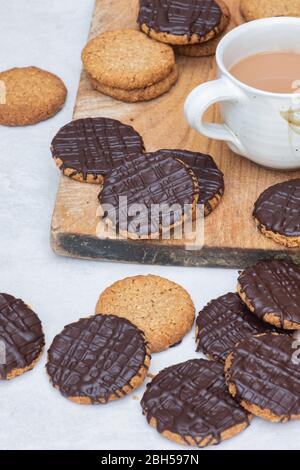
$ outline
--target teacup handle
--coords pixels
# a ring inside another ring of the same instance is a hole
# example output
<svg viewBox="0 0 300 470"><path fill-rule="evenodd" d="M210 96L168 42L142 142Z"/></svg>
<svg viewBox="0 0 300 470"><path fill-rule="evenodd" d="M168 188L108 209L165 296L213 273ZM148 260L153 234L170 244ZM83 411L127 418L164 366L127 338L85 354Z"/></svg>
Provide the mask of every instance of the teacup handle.
<svg viewBox="0 0 300 470"><path fill-rule="evenodd" d="M225 141L233 144L241 154L244 154L243 146L238 138L226 124L213 124L204 122L203 118L204 114L210 106L218 102L225 101L236 101L240 102L246 100L246 96L226 78L223 77L217 80L207 82L195 88L188 96L185 102L184 109L185 116L191 127L207 137L213 139Z"/></svg>

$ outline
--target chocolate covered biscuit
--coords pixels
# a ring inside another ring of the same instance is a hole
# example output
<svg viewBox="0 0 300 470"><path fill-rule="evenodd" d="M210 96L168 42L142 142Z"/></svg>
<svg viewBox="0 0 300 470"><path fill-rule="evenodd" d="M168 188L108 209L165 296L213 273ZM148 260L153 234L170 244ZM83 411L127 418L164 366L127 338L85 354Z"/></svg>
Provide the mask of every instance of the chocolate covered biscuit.
<svg viewBox="0 0 300 470"><path fill-rule="evenodd" d="M222 32L228 25L230 18L230 13L226 4L221 0L140 0L140 8L138 18L138 23L143 31L151 37L159 41L174 45L196 44L210 40Z"/></svg>
<svg viewBox="0 0 300 470"><path fill-rule="evenodd" d="M271 260L262 261L246 269L240 273L238 280L238 291L241 298L246 304L249 309L260 319L277 327L289 330L300 329L300 267L290 261L285 260L269 259Z"/></svg>
<svg viewBox="0 0 300 470"><path fill-rule="evenodd" d="M144 148L142 137L131 127L113 119L100 117L98 118L91 118L79 119L71 122L60 129L54 138L51 145L52 154L58 166L64 174L75 180L93 183L103 183L104 177L123 162L123 158L129 155L135 155L143 152Z"/></svg>
<svg viewBox="0 0 300 470"><path fill-rule="evenodd" d="M266 189L258 198L254 206L253 216L259 229L264 235L278 243L290 247L300 247L300 179L294 179L281 183L277 184Z"/></svg>
<svg viewBox="0 0 300 470"><path fill-rule="evenodd" d="M249 337L238 344L226 360L225 366L226 378L230 393L246 410L264 419L276 422L283 422L293 419L300 419L300 369L295 340L287 335L280 335L273 333L269 333L260 335Z"/></svg>
<svg viewBox="0 0 300 470"><path fill-rule="evenodd" d="M195 209L198 199L199 191L198 182L193 173L185 164L172 156L166 156L159 151L153 153L141 154L137 156L124 158L121 166L112 172L106 177L103 189L99 195L99 200L105 216L104 220L109 224L117 228L120 234L135 239L156 237L162 232L181 224L187 216L185 209L192 213Z"/></svg>
<svg viewBox="0 0 300 470"><path fill-rule="evenodd" d="M241 300L237 293L228 293L208 303L199 313L196 322L196 335L197 351L205 353L208 357L224 363L227 356L240 341L249 336L272 331L278 331L278 329L262 321L255 316Z"/></svg>
<svg viewBox="0 0 300 470"><path fill-rule="evenodd" d="M161 155L170 155L179 159L187 165L191 169L198 180L199 188L199 197L198 204L204 205L204 213L206 217L217 207L224 193L224 178L223 174L219 169L211 156L203 153L184 150L173 149L171 150L160 150Z"/></svg>
<svg viewBox="0 0 300 470"><path fill-rule="evenodd" d="M164 436L181 444L186 444L201 447L218 444L222 441L230 438L244 430L249 425L251 417L249 413L243 410L228 392L223 373L223 366L217 362L200 359L194 359L163 369L148 385L141 402L142 408L149 424Z"/></svg>
<svg viewBox="0 0 300 470"><path fill-rule="evenodd" d="M68 325L54 339L48 351L48 361L46 367L53 386L59 390L63 396L79 404L92 404L105 403L123 397L138 387L145 379L150 363L150 357L148 353L148 347L142 332L126 319L110 315L96 315L87 318L83 318L76 322Z"/></svg>
<svg viewBox="0 0 300 470"><path fill-rule="evenodd" d="M33 368L41 355L45 344L44 339L41 322L35 312L20 299L18 299L10 295L2 293L0 296L0 379L4 380L16 377Z"/></svg>

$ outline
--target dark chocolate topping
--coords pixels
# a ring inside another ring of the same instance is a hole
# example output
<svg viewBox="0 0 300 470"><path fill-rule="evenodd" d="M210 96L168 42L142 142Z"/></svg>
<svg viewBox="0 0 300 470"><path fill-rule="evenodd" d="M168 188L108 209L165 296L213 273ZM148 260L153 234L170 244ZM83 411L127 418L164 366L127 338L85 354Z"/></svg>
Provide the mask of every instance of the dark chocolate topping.
<svg viewBox="0 0 300 470"><path fill-rule="evenodd" d="M142 204L146 207L141 213L138 220L138 231L142 234L154 234L159 233L161 227L168 227L181 221L183 216L184 204L193 205L198 192L189 169L175 158L164 156L159 151L154 153L142 154L138 156L125 158L121 166L106 177L103 189L99 195L101 205L111 205L114 210L107 210L107 216L115 226L124 231L133 233L137 231L136 204ZM176 205L174 212L166 212L159 216L154 217L154 209L151 213L151 205ZM120 201L119 197L127 197L127 205ZM127 210L133 209L131 215L126 216Z"/></svg>
<svg viewBox="0 0 300 470"><path fill-rule="evenodd" d="M221 23L222 13L221 9L214 0L140 0L140 9L138 19L140 25L145 24L151 29L157 32L161 32L179 36L196 34L200 36L205 36Z"/></svg>
<svg viewBox="0 0 300 470"><path fill-rule="evenodd" d="M219 443L223 432L237 425L249 422L249 416L230 396L227 389L223 372L223 366L217 362L200 359L194 359L163 369L148 385L141 402L144 413L149 423L152 417L156 420L156 428L162 434L165 430L181 436L188 444L190 436L199 447L204 439L209 438L208 444Z"/></svg>
<svg viewBox="0 0 300 470"><path fill-rule="evenodd" d="M32 364L39 356L44 346L44 335L42 329L41 323L37 315L21 300L17 299L10 295L1 293L0 296L0 346L1 353L0 358L0 379L6 379L9 373L16 369L24 369Z"/></svg>
<svg viewBox="0 0 300 470"><path fill-rule="evenodd" d="M258 337L250 337L241 342L234 351L233 356L233 361L227 376L230 383L233 383L236 387L236 399L239 401L246 401L250 404L258 406L261 410L269 410L278 417L286 418L290 418L294 415L300 415L300 370L299 361L294 361L295 354L294 341L289 335L277 335L268 333Z"/></svg>
<svg viewBox="0 0 300 470"><path fill-rule="evenodd" d="M263 192L255 203L253 215L259 222L262 225L274 233L277 233L286 237L300 237L300 179L295 179L271 186Z"/></svg>
<svg viewBox="0 0 300 470"><path fill-rule="evenodd" d="M87 179L87 175L92 174L96 180L98 175L105 176L115 168L122 164L122 160L125 156L138 154L144 151L144 145L141 136L130 126L123 124L117 120L99 117L95 118L78 119L69 123L60 129L54 138L51 147L53 157L58 158L62 161L61 170L72 169L75 171L70 176L82 173L83 179Z"/></svg>
<svg viewBox="0 0 300 470"><path fill-rule="evenodd" d="M254 313L258 318L263 319L266 314L271 314L279 319L281 328L285 327L283 322L288 321L300 325L300 267L289 261L279 260L274 259L260 262L255 265L244 270L240 275L238 279L239 284L242 291L254 309Z"/></svg>
<svg viewBox="0 0 300 470"><path fill-rule="evenodd" d="M224 192L224 179L223 174L219 169L210 155L194 152L182 150L161 150L160 153L167 155L171 155L178 158L190 167L198 180L200 192L198 204L204 204L206 216L213 211L210 202L216 195L222 196Z"/></svg>
<svg viewBox="0 0 300 470"><path fill-rule="evenodd" d="M232 350L240 341L249 336L270 331L282 331L263 322L250 312L247 307L241 300L238 294L234 293L228 293L208 303L198 315L196 322L198 332L196 340L198 352L203 352L216 360L223 362Z"/></svg>
<svg viewBox="0 0 300 470"><path fill-rule="evenodd" d="M60 392L67 397L85 397L90 399L92 403L107 402L110 396L115 395L121 397L127 394L122 390L125 385L131 387L130 382L133 378L139 375L142 368L146 368L145 361L147 356L146 343L142 332L126 319L110 315L99 315L83 318L76 322L65 326L62 332L55 337L48 351L47 371L54 386L59 388Z"/></svg>

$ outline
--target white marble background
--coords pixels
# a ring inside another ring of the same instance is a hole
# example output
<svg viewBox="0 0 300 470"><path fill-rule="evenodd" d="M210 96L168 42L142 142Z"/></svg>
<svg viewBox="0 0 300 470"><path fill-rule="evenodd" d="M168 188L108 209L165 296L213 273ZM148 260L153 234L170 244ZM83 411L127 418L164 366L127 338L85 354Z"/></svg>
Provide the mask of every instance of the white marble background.
<svg viewBox="0 0 300 470"><path fill-rule="evenodd" d="M60 258L52 252L49 243L49 227L59 178L59 174L50 156L49 145L54 133L71 118L81 68L80 53L86 41L94 0L0 0L0 70L16 66L36 65L62 76L69 90L67 105L55 118L28 128L0 128L0 290L20 297L33 306L42 320L46 335L47 346L64 325L93 312L99 293L115 280L130 275L152 273L168 277L181 284L190 292L198 310L210 300L235 288L237 272L233 270L157 267L104 263ZM178 449L177 445L165 439L147 425L138 401L133 400L132 396L106 406L80 406L67 401L50 385L44 369L46 353L35 370L9 383L0 383L0 449ZM250 428L235 438L220 445L218 449L285 449L300 448L299 432L300 424L296 422L277 426L255 418ZM152 372L156 373L163 367L196 356L192 332L180 346L153 357ZM142 387L135 395L142 396Z"/></svg>

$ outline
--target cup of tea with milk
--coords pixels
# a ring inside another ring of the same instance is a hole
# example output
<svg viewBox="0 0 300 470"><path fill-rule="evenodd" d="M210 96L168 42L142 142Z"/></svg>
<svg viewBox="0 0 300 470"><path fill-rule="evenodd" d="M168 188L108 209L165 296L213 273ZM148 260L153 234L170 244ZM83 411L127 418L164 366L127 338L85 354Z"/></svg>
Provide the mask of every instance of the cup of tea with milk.
<svg viewBox="0 0 300 470"><path fill-rule="evenodd" d="M209 138L225 141L233 151L261 165L276 169L293 169L300 168L300 19L292 17L278 17L258 20L241 25L230 32L220 41L216 54L218 73L217 80L201 84L192 91L186 100L184 109L186 117L191 127ZM209 123L204 120L205 111L214 103L219 103L223 124Z"/></svg>

